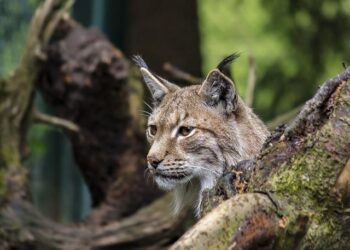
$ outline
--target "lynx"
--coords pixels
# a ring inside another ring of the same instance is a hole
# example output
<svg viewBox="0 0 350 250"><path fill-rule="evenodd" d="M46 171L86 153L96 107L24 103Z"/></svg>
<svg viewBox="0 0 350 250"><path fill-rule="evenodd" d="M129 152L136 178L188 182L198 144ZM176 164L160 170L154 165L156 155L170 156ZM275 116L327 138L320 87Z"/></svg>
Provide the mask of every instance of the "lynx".
<svg viewBox="0 0 350 250"><path fill-rule="evenodd" d="M148 125L146 134L151 147L147 157L148 167L155 181L160 188L166 190L174 190L175 195L174 204L174 211L176 215L184 206L193 205L197 217L200 212L203 191L214 187L218 179L228 166L232 166L242 160L252 158L257 154L269 133L263 122L259 119L237 94L233 81L222 72L238 56L234 54L224 59L217 68L211 71L201 85L195 85L182 88L152 73L144 61L140 56L135 56L134 61L139 66L143 78L153 98L153 109L148 119Z"/></svg>

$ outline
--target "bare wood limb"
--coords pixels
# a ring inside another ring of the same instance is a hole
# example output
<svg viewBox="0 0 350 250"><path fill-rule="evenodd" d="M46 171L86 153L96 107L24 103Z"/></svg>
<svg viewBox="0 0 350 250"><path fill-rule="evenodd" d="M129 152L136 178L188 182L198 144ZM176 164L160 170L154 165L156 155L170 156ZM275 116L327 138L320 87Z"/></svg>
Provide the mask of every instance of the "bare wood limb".
<svg viewBox="0 0 350 250"><path fill-rule="evenodd" d="M247 85L247 89L245 99L245 103L250 107L252 106L254 98L254 94L257 78L257 68L255 60L253 56L251 55L250 54L248 58L249 68L249 72Z"/></svg>
<svg viewBox="0 0 350 250"><path fill-rule="evenodd" d="M169 64L168 62L163 65L164 72L165 71L171 75L171 76L177 80L181 81L185 81L186 83L195 84L201 84L203 80L203 79L192 75L176 67L170 63Z"/></svg>
<svg viewBox="0 0 350 250"><path fill-rule="evenodd" d="M227 200L222 203L210 213L204 217L193 227L188 231L170 248L171 250L192 249L226 249L229 245L227 241L228 239L233 238L231 243L232 249L240 249L237 244L242 244L240 240L232 237L237 231L239 234L241 224L242 225L249 215L253 214L254 211L259 208L263 209L272 213L276 209L269 199L264 194L240 194L242 195L237 195L228 200Z"/></svg>
<svg viewBox="0 0 350 250"><path fill-rule="evenodd" d="M63 16L67 14L72 5L74 1L72 0L46 0L37 10L35 13L28 31L29 36L28 37L26 47L23 58L21 68L32 66L27 64L31 61L35 63L35 59L43 53L42 50L46 48L51 37L54 29L59 21Z"/></svg>
<svg viewBox="0 0 350 250"><path fill-rule="evenodd" d="M35 122L39 122L54 126L62 128L72 132L79 132L79 127L74 123L68 120L61 118L49 115L41 112L35 109L33 111L33 117Z"/></svg>

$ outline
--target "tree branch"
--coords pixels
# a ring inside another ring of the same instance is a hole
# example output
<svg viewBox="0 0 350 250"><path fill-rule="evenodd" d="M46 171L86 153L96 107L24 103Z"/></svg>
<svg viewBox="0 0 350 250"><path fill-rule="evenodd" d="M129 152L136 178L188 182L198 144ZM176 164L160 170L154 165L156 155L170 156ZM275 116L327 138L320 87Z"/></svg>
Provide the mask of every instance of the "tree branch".
<svg viewBox="0 0 350 250"><path fill-rule="evenodd" d="M193 227L188 231L170 248L171 250L192 249L227 249L229 241L232 237L232 241L230 244L233 249L256 249L254 248L239 248L239 246L246 244L253 244L246 242L243 243L242 239L233 237L231 235L239 234L240 228L247 219L250 216L254 217L254 211L261 210L271 214L271 224L269 224L270 228L263 228L269 230L270 230L277 226L277 221L275 212L276 208L271 202L268 197L262 194L242 194L234 196L230 199L223 202L214 210L203 218ZM265 239L260 238L259 241L264 241ZM254 234L260 234L257 230Z"/></svg>
<svg viewBox="0 0 350 250"><path fill-rule="evenodd" d="M35 122L39 122L54 126L62 128L72 132L79 132L79 127L74 123L68 120L53 116L43 113L35 109L33 111L33 117Z"/></svg>
<svg viewBox="0 0 350 250"><path fill-rule="evenodd" d="M170 63L166 62L163 66L164 71L171 75L171 76L177 80L181 81L185 81L186 83L195 84L201 84L203 80L203 79L200 78L192 75L186 72L181 70Z"/></svg>
<svg viewBox="0 0 350 250"><path fill-rule="evenodd" d="M254 57L251 55L250 54L248 58L249 66L249 72L247 86L247 90L245 100L246 104L250 107L252 107L254 98L254 93L256 84L257 76L257 69Z"/></svg>

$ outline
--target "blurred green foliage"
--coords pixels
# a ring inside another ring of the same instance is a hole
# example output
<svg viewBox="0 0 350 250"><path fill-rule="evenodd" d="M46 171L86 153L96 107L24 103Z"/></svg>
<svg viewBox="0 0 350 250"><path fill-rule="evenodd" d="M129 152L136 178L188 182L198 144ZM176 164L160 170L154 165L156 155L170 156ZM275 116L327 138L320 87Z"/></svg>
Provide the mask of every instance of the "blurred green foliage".
<svg viewBox="0 0 350 250"><path fill-rule="evenodd" d="M41 0L0 0L0 77L4 78L14 70L16 69L21 59L25 45L28 27L32 16L38 4ZM45 146L43 144L43 139L46 132L52 128L45 126L39 126L29 131L28 136L31 149L37 154L44 153Z"/></svg>
<svg viewBox="0 0 350 250"><path fill-rule="evenodd" d="M0 0L0 76L4 76L10 73L18 64L21 58L23 52L26 33L33 11L36 6L35 1L19 0Z"/></svg>
<svg viewBox="0 0 350 250"><path fill-rule="evenodd" d="M285 112L296 106L300 105L313 95L318 85L327 79L339 73L342 69L342 62L350 62L350 0L280 1L276 0L266 1L220 0L215 1L207 0L200 0L199 5L199 12L201 35L202 40L201 49L203 57L203 71L207 72L212 68L225 56L236 51L241 52L241 58L231 67L241 96L245 94L249 66L247 59L250 54L255 58L258 68L258 77L253 108L266 120L270 119L277 115Z"/></svg>

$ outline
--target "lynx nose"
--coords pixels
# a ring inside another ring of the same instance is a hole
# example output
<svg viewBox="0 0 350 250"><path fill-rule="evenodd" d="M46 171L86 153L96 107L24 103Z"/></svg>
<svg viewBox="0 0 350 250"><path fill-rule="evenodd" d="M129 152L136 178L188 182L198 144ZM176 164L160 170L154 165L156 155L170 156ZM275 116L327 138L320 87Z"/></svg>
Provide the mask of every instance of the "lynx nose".
<svg viewBox="0 0 350 250"><path fill-rule="evenodd" d="M148 161L151 166L155 169L156 169L161 162L163 160L160 160L154 157L148 157Z"/></svg>

